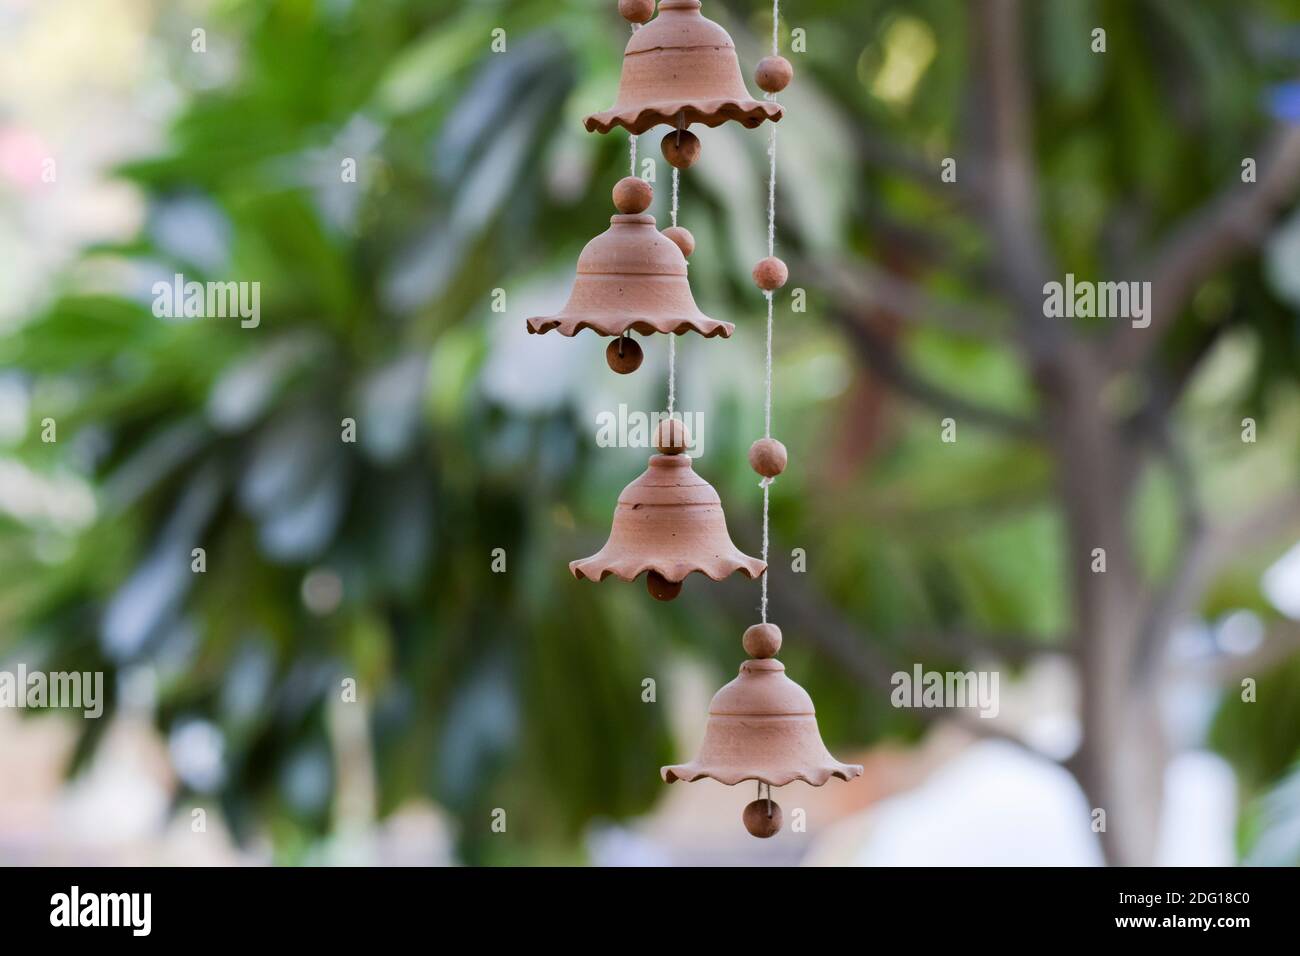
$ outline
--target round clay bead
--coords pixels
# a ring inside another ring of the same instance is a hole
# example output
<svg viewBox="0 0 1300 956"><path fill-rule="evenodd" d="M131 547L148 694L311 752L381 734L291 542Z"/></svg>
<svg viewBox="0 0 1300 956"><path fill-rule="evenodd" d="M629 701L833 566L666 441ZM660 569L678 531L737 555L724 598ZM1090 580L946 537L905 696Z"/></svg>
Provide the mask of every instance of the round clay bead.
<svg viewBox="0 0 1300 956"><path fill-rule="evenodd" d="M655 0L619 0L618 7L620 15L630 23L643 24L647 22L653 17L655 9Z"/></svg>
<svg viewBox="0 0 1300 956"><path fill-rule="evenodd" d="M788 268L782 260L774 256L769 256L759 261L753 269L752 276L757 286L764 291L774 291L784 286L788 279Z"/></svg>
<svg viewBox="0 0 1300 956"><path fill-rule="evenodd" d="M637 214L645 212L649 207L653 199L653 188L649 183L639 177L629 176L619 180L613 188L613 201L618 211L623 214Z"/></svg>
<svg viewBox="0 0 1300 956"><path fill-rule="evenodd" d="M754 471L764 478L773 478L781 474L785 470L788 460L787 450L781 442L772 438L762 438L752 444L748 454L748 459Z"/></svg>
<svg viewBox="0 0 1300 956"><path fill-rule="evenodd" d="M669 455L675 455L683 453L692 441L682 419L673 418L661 420L656 430L655 439L655 445L662 454Z"/></svg>
<svg viewBox="0 0 1300 956"><path fill-rule="evenodd" d="M642 363L644 356L641 346L632 338L625 336L618 336L607 347L606 353L607 363L612 370L619 374L628 374L637 370Z"/></svg>
<svg viewBox="0 0 1300 956"><path fill-rule="evenodd" d="M688 169L698 160L701 150L701 142L696 135L687 130L673 130L663 137L661 144L661 150L664 157L670 165L680 170Z"/></svg>
<svg viewBox="0 0 1300 956"><path fill-rule="evenodd" d="M765 659L775 657L779 651L782 644L782 636L779 627L770 623L761 623L749 627L743 634L742 643L745 650L752 658Z"/></svg>
<svg viewBox="0 0 1300 956"><path fill-rule="evenodd" d="M760 89L769 93L778 93L787 87L793 78L793 67L787 59L778 55L773 55L762 58L757 65L755 72L755 80Z"/></svg>
<svg viewBox="0 0 1300 956"><path fill-rule="evenodd" d="M682 582L671 582L655 571L650 571L646 577L647 588L652 597L660 601L671 601L679 595L682 588Z"/></svg>
<svg viewBox="0 0 1300 956"><path fill-rule="evenodd" d="M777 803L769 799L761 799L750 802L743 810L743 821L746 828L751 835L760 838L769 838L779 832L783 823L783 815L781 809Z"/></svg>
<svg viewBox="0 0 1300 956"><path fill-rule="evenodd" d="M686 228L679 226L670 226L662 231L664 236L673 241L681 251L684 257L689 258L695 247L695 241L693 236Z"/></svg>

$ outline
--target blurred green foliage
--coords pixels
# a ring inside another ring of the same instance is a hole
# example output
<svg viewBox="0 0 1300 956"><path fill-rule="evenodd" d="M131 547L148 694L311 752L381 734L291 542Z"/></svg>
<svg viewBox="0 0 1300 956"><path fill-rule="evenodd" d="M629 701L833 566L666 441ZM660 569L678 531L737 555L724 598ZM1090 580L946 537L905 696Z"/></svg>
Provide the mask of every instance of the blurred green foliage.
<svg viewBox="0 0 1300 956"><path fill-rule="evenodd" d="M609 216L607 189L627 167L626 135L586 136L579 117L612 102L627 28L609 2L295 2L223 4L208 41L236 54L229 82L191 89L162 152L119 171L147 197L149 220L131 244L87 250L87 260L128 264L131 286L114 295L85 293L74 269L46 311L0 342L0 359L30 381L32 428L18 455L39 471L71 470L98 491L96 520L74 534L0 518L0 650L75 669L155 666L163 731L198 717L215 723L226 739L221 801L241 837L270 826L283 859L295 860L330 823L328 791L294 782L333 773L325 703L350 674L371 714L382 810L429 793L461 819L461 854L477 863L566 858L588 820L641 813L662 794L656 768L682 755L659 707L640 703L641 679L655 675L667 700L670 647L709 659L720 681L734 669L755 585L688 586L674 606L654 606L640 586L574 584L565 563L602 541L618 489L638 471L640 454L594 449L582 394L588 386L653 408L663 348L654 340L639 384L608 383L595 341L562 342L587 365L582 375L505 355L491 290L505 287L514 332ZM811 287L809 313L779 316L777 427L796 465L773 489L773 607L781 618L790 548L806 547L817 594L899 660L915 660L912 635L967 630L1020 634L1051 644L1072 626L1051 467L1040 451L970 429L955 447L934 442L935 415L891 405L878 441L854 447L864 378ZM1059 2L1029 4L1044 213L1064 268L1090 278L1121 266L1238 172L1243 148L1266 128L1265 91L1294 68L1295 55L1260 56L1257 36L1284 14L1285 3ZM785 14L809 36L781 128L780 241L792 263L846 251L874 262L889 259L898 229L925 229L954 253L924 270L926 287L990 305L975 276L990 265L986 229L878 158L885 143L933 162L959 152L969 123L967 4L953 0L805 2ZM703 308L741 326L732 344L681 342L686 407L708 406L712 446L700 469L721 491L738 544L755 552L758 494L743 454L761 424L755 378L762 310L746 274L761 245L765 137L726 129L704 133L707 162L683 177L682 218L700 240L691 276ZM1187 428L1242 412L1297 417L1268 399L1280 382L1294 386L1300 345L1292 312L1251 260L1178 329L1168 361L1189 363L1237 328L1256 344L1223 409L1194 407ZM908 359L956 392L1011 412L1032 412L1033 389L1010 347L924 330L902 341ZM817 698L824 735L837 745L915 734L919 727L800 641L797 619L786 625L788 668ZM262 325L155 319L147 288L179 271L188 279L260 281ZM1226 752L1252 740L1250 786L1264 789L1300 751L1295 721L1268 737L1223 723ZM763 4L709 3L705 12L726 24L751 64L771 26ZM1153 568L1170 560L1169 485L1154 482L1143 519ZM506 380L555 375L560 399L508 401L485 381L491 368ZM339 576L339 607L315 614L301 596L313 569ZM186 85L189 19L167 11L158 28ZM508 800L515 840L497 845L480 822ZM1098 21L1108 25L1109 53L1097 57L1079 40ZM1253 580L1229 605L1266 611ZM58 445L38 440L43 417L58 420ZM490 30L507 29L507 53L490 54ZM190 573L191 548L206 548L207 573ZM508 573L490 573L494 548L506 549ZM357 183L340 181L343 158L357 159ZM357 420L357 444L338 440L346 418ZM1206 449L1197 466L1210 471L1226 456ZM655 133L642 137L642 156L659 157ZM84 756L103 723L88 725Z"/></svg>

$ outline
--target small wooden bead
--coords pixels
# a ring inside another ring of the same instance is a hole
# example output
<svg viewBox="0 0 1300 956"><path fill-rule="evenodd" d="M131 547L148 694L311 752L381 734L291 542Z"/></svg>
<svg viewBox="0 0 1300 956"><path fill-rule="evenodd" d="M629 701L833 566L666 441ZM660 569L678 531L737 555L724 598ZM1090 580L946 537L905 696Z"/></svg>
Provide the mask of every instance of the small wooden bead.
<svg viewBox="0 0 1300 956"><path fill-rule="evenodd" d="M671 582L655 571L650 571L647 575L647 588L652 597L660 601L671 601L679 595L682 588L682 582Z"/></svg>
<svg viewBox="0 0 1300 956"><path fill-rule="evenodd" d="M662 454L669 455L675 455L683 453L691 443L691 438L682 420L677 418L661 420L656 430L655 439L655 445Z"/></svg>
<svg viewBox="0 0 1300 956"><path fill-rule="evenodd" d="M775 256L769 256L759 261L754 268L752 274L755 283L761 290L770 292L777 290L784 286L788 279L788 269L785 263Z"/></svg>
<svg viewBox="0 0 1300 956"><path fill-rule="evenodd" d="M663 235L675 243L681 251L684 257L689 258L695 247L695 241L692 234L685 227L671 226L663 230Z"/></svg>
<svg viewBox="0 0 1300 956"><path fill-rule="evenodd" d="M745 650L752 658L763 659L775 657L779 651L782 644L782 637L780 629L776 625L768 623L752 625L743 633L742 643Z"/></svg>
<svg viewBox="0 0 1300 956"><path fill-rule="evenodd" d="M655 0L619 0L618 7L621 16L631 23L642 24L647 22L653 17L655 9Z"/></svg>
<svg viewBox="0 0 1300 956"><path fill-rule="evenodd" d="M649 183L639 177L629 176L621 179L617 182L613 190L613 201L618 211L623 214L637 214L642 213L649 208L653 199L653 188Z"/></svg>
<svg viewBox="0 0 1300 956"><path fill-rule="evenodd" d="M761 799L750 802L743 810L743 821L746 828L751 835L760 838L770 838L780 831L783 823L783 815L781 809L777 803L769 799Z"/></svg>
<svg viewBox="0 0 1300 956"><path fill-rule="evenodd" d="M754 471L764 478L773 478L783 473L788 462L788 453L782 442L772 438L762 438L752 444L748 454L748 459Z"/></svg>
<svg viewBox="0 0 1300 956"><path fill-rule="evenodd" d="M698 160L701 150L701 142L696 135L687 130L674 130L665 135L661 142L661 150L664 157L670 165L680 170L688 169Z"/></svg>
<svg viewBox="0 0 1300 956"><path fill-rule="evenodd" d="M755 80L760 89L769 93L778 93L787 87L793 78L793 68L791 63L784 57L777 55L765 57L758 62L755 72Z"/></svg>
<svg viewBox="0 0 1300 956"><path fill-rule="evenodd" d="M619 336L612 341L607 348L606 353L607 363L612 370L619 374L628 374L637 370L643 362L644 355L641 346L632 338L625 336Z"/></svg>

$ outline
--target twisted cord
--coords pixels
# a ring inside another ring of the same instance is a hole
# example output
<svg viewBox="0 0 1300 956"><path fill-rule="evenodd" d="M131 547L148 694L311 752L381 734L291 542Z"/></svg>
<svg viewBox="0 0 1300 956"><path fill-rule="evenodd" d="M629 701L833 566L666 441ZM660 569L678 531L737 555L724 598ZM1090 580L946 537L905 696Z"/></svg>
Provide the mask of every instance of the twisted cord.
<svg viewBox="0 0 1300 956"><path fill-rule="evenodd" d="M771 432L773 393L773 292L765 291L767 308L765 363L764 436L770 438ZM775 240L775 211L777 156L776 135L776 123L769 123L769 142L767 151L769 159L767 241L767 253L769 257L774 256ZM763 492L761 557L766 565L769 555L770 531L770 486L773 479L765 477L759 482ZM773 0L773 21L772 52L773 56L779 55L779 0ZM761 598L760 607L761 621L767 624L768 594L768 570L761 575ZM765 99L775 102L775 93L765 93Z"/></svg>

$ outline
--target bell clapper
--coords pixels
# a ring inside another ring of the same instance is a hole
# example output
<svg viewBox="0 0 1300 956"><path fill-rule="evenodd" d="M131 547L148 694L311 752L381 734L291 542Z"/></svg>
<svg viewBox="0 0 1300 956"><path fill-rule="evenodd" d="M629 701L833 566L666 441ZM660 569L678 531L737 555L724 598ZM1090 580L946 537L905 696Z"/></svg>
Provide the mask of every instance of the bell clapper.
<svg viewBox="0 0 1300 956"><path fill-rule="evenodd" d="M742 816L743 822L748 832L755 837L765 839L774 836L783 826L783 814L781 808L771 797L771 785L767 784L767 797L763 797L763 782L758 780L758 798L745 806Z"/></svg>
<svg viewBox="0 0 1300 956"><path fill-rule="evenodd" d="M668 580L656 571L649 571L646 579L648 592L657 600L668 601L675 599L680 593L683 581L673 582Z"/></svg>
<svg viewBox="0 0 1300 956"><path fill-rule="evenodd" d="M677 172L690 168L699 158L702 146L698 137L683 126L679 126L661 139L661 151L668 162Z"/></svg>
<svg viewBox="0 0 1300 956"><path fill-rule="evenodd" d="M606 350L607 363L612 370L619 374L628 374L635 371L642 363L644 354L639 344L625 332L613 338Z"/></svg>

